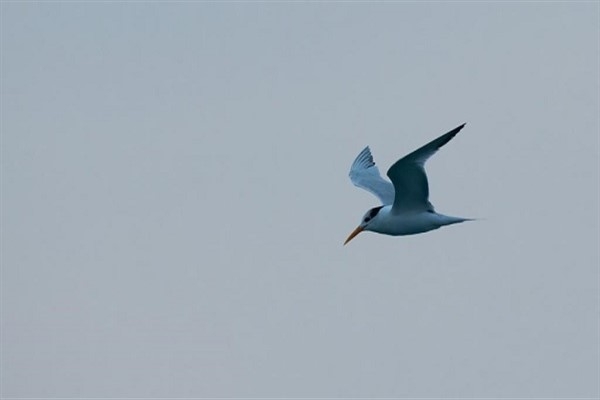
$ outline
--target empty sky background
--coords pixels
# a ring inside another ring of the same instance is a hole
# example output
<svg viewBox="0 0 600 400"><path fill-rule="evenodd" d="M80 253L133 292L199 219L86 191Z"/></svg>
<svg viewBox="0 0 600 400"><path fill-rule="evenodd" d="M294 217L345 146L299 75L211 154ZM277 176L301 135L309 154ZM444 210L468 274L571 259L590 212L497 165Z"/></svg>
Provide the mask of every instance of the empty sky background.
<svg viewBox="0 0 600 400"><path fill-rule="evenodd" d="M2 2L2 143L1 396L11 397L598 397L598 252L599 6L596 2L296 3L106 2ZM378 199L350 184L347 173L353 158L368 144L382 172L403 155L464 122L467 127L428 162L431 200L439 212L483 219L411 237L389 237L364 232L345 247L341 243Z"/></svg>

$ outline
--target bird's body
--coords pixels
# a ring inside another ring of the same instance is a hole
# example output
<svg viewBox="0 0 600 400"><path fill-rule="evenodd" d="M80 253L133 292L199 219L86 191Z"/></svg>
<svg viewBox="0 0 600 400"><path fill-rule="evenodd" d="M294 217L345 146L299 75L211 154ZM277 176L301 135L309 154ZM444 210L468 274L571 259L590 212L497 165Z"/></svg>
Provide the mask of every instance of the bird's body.
<svg viewBox="0 0 600 400"><path fill-rule="evenodd" d="M381 208L376 218L372 220L368 230L375 232L395 236L411 235L426 232L437 229L443 226L457 223L469 220L464 218L448 216L431 211L425 211L410 213L411 212L396 214L392 213L392 206L388 205Z"/></svg>
<svg viewBox="0 0 600 400"><path fill-rule="evenodd" d="M350 235L344 244L348 242L359 233L364 230L395 236L416 234L434 230L446 225L454 224L470 220L466 218L448 216L435 212L433 205L429 201L429 190L424 165L428 158L449 141L463 128L463 124L404 157L392 165L387 174L391 181L384 180L381 176L368 147L359 154L353 163L349 175L355 185L369 191L378 197L383 204L368 211L364 216L361 223Z"/></svg>

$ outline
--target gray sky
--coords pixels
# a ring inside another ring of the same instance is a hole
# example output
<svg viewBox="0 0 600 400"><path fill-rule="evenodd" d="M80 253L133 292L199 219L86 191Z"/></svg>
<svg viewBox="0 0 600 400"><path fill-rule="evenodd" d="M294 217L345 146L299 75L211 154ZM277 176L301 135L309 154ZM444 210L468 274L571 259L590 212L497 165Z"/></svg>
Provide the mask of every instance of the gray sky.
<svg viewBox="0 0 600 400"><path fill-rule="evenodd" d="M2 2L2 309L1 395L3 397L599 397L598 364L598 258L599 5L593 2L427 3L330 3ZM342 242L377 199L350 184L346 172L357 153L368 143L382 172L403 155L465 121L468 126L428 163L431 199L439 212L483 219L405 238L364 233L343 248Z"/></svg>

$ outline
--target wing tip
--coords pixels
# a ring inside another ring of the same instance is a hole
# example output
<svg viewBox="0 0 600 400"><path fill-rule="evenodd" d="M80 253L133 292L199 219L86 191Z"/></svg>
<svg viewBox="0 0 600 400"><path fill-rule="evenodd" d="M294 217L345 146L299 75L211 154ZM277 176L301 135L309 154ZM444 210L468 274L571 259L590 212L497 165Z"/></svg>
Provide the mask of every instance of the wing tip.
<svg viewBox="0 0 600 400"><path fill-rule="evenodd" d="M465 127L466 123L467 122L465 122L448 132L440 138L446 138L446 140L442 140L442 142L438 145L438 149L444 145L453 138Z"/></svg>
<svg viewBox="0 0 600 400"><path fill-rule="evenodd" d="M452 132L455 134L459 132L461 130L466 126L466 122L458 126L451 131Z"/></svg>
<svg viewBox="0 0 600 400"><path fill-rule="evenodd" d="M369 168L375 165L375 163L370 150L370 147L367 145L358 155L355 159L351 167L351 170L355 168L361 167L364 168Z"/></svg>

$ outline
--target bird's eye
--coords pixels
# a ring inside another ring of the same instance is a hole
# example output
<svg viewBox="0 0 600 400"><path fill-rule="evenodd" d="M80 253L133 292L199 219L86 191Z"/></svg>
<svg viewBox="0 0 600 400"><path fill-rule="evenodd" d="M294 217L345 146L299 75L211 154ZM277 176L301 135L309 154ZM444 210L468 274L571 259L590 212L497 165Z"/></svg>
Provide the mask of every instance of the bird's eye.
<svg viewBox="0 0 600 400"><path fill-rule="evenodd" d="M375 217L379 212L383 206L379 206L381 207L377 207L370 210L369 211L365 217L364 222L367 223Z"/></svg>

